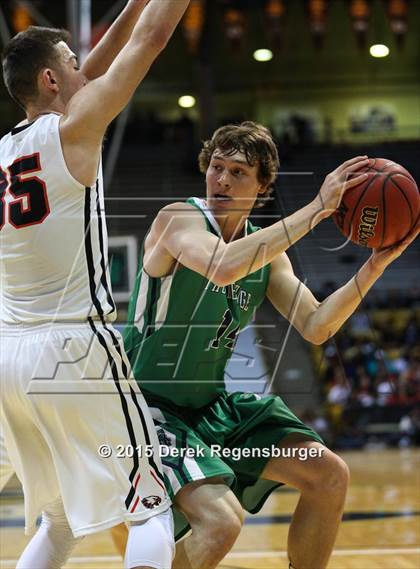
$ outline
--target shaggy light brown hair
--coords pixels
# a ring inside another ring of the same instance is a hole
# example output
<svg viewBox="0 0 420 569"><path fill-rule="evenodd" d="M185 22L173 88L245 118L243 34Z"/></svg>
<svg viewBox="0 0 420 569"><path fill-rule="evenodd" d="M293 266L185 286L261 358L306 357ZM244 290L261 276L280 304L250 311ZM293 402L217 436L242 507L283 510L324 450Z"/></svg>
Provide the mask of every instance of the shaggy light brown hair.
<svg viewBox="0 0 420 569"><path fill-rule="evenodd" d="M199 166L202 173L206 173L215 150L219 150L224 156L230 156L239 151L245 155L248 165L252 167L258 164L258 180L267 190L258 196L254 207L262 207L272 193L280 165L278 153L275 143L269 130L263 126L254 122L247 121L237 125L227 125L216 130L211 139L204 142L203 147L199 155Z"/></svg>

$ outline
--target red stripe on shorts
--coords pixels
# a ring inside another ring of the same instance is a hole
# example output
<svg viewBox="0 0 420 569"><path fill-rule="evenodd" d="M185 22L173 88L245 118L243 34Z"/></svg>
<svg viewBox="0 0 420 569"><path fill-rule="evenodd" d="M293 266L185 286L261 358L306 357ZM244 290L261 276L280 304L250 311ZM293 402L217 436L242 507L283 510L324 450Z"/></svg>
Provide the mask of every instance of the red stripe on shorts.
<svg viewBox="0 0 420 569"><path fill-rule="evenodd" d="M141 477L140 472L137 476L135 481L133 485L134 489L136 490L138 484Z"/></svg>
<svg viewBox="0 0 420 569"><path fill-rule="evenodd" d="M140 499L141 498L137 497L134 504L131 509L130 512L130 513L134 513L135 510L137 506Z"/></svg>
<svg viewBox="0 0 420 569"><path fill-rule="evenodd" d="M154 472L151 470L150 469L150 473L155 480L164 491L166 491L165 487L164 487L160 481L156 476Z"/></svg>

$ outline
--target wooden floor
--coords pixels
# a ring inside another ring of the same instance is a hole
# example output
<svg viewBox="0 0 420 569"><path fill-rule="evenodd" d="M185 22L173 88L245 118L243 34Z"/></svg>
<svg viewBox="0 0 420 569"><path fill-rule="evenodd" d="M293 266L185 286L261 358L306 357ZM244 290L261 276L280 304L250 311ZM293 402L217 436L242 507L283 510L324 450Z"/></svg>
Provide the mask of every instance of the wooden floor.
<svg viewBox="0 0 420 569"><path fill-rule="evenodd" d="M420 453L416 450L382 450L345 453L341 454L351 468L352 480L346 506L346 517L341 526L334 554L329 565L329 569L420 569ZM219 569L280 569L287 568L285 548L287 538L288 522L298 499L298 493L282 489L272 495L260 514L247 518L247 522L234 548L221 565ZM0 569L13 568L27 540L23 535L23 527L3 527L17 524L23 516L22 499L2 496L0 500L0 511L2 526L0 532ZM122 562L113 547L107 531L85 539L75 551L66 568L71 569L116 569L122 567Z"/></svg>

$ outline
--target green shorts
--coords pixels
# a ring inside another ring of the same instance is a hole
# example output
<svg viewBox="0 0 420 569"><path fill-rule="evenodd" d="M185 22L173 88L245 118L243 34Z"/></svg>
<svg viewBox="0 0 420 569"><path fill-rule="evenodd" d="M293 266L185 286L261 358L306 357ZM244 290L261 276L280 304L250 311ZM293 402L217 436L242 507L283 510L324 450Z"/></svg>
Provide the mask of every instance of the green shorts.
<svg viewBox="0 0 420 569"><path fill-rule="evenodd" d="M207 407L198 409L184 408L172 405L169 401L152 398L146 391L145 396L157 427L166 486L172 500L182 487L191 482L217 476L224 478L226 483L233 491L245 510L253 514L259 511L270 494L280 484L259 478L266 464L273 454L273 450L282 439L292 433L299 433L324 445L320 436L304 424L293 414L280 397L271 395L262 397L252 393L223 393ZM175 536L178 540L188 531L189 525L184 516L174 508L175 528Z"/></svg>

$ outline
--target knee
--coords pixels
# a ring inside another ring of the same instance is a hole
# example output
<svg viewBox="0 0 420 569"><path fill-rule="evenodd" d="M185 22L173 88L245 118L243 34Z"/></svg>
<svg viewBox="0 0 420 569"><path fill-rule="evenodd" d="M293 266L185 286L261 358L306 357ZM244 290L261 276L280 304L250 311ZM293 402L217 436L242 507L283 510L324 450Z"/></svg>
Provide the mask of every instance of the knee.
<svg viewBox="0 0 420 569"><path fill-rule="evenodd" d="M171 510L167 510L152 517L142 522L131 522L129 527L128 538L125 557L125 567L128 569L137 569L149 567L149 560L153 560L153 567L171 568L175 551L173 519Z"/></svg>
<svg viewBox="0 0 420 569"><path fill-rule="evenodd" d="M330 452L322 467L315 470L314 477L311 479L309 484L312 490L316 492L320 492L320 490L327 492L330 497L340 497L345 496L349 484L350 476L349 468L341 458L335 454ZM325 498L323 491L321 495Z"/></svg>
<svg viewBox="0 0 420 569"><path fill-rule="evenodd" d="M192 531L197 530L202 532L206 535L206 540L211 541L215 547L229 550L236 540L242 528L244 520L244 515L243 510L239 502L234 503L232 500L217 500L211 507L202 512L198 512L198 516L190 522Z"/></svg>
<svg viewBox="0 0 420 569"><path fill-rule="evenodd" d="M333 457L330 475L329 476L328 485L333 489L341 490L345 493L348 487L350 479L350 473L349 469L347 465L341 458L334 454Z"/></svg>
<svg viewBox="0 0 420 569"><path fill-rule="evenodd" d="M223 508L217 515L217 522L212 527L213 539L221 544L231 547L236 540L240 533L244 522L244 516L242 508L238 511L231 507Z"/></svg>

